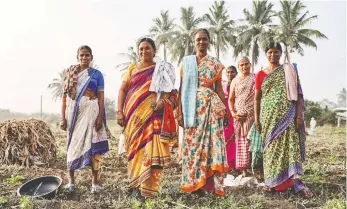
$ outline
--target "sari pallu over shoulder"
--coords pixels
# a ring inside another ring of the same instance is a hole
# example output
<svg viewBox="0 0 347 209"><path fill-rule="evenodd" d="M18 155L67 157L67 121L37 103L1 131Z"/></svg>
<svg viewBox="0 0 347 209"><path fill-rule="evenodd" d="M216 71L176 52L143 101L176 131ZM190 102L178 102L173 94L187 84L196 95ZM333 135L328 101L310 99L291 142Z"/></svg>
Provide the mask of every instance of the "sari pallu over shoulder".
<svg viewBox="0 0 347 209"><path fill-rule="evenodd" d="M209 192L213 192L219 195L224 195L223 182L222 174L227 172L228 168L225 150L225 144L223 122L223 117L226 110L224 103L219 97L215 91L211 87L220 77L224 66L215 58L208 55L201 59L195 71L198 75L195 94L196 101L188 111L195 112L195 126L191 127L184 127L184 135L182 145L182 173L181 190L187 192L193 192L201 189ZM183 71L183 81L187 75L186 71ZM184 90L182 87L182 94Z"/></svg>
<svg viewBox="0 0 347 209"><path fill-rule="evenodd" d="M170 161L170 156L169 143L164 143L161 137L163 125L162 126L163 115L155 112L152 104L157 101L157 93L150 91L155 65L142 69L137 69L136 65L132 65L128 70L132 72L129 73L128 86L128 93L126 97L124 110L125 114L126 125L124 129L125 143L125 147L127 151L129 186L131 188L139 188L142 196L149 197L155 197L157 193L161 179L164 165L165 167ZM167 102L167 98L164 98L165 104L165 111L169 111L169 108L166 106ZM169 142L173 136L169 134L167 138ZM168 121L172 122L172 118L169 116Z"/></svg>
<svg viewBox="0 0 347 209"><path fill-rule="evenodd" d="M88 100L83 96L87 88L91 88L94 92L98 90L98 84L102 83L102 88L104 86L101 72L92 68L90 68L85 71L78 74L83 77L78 79L77 90L77 96L75 100L69 98L66 115L68 120L68 132L67 136L68 140L67 152L68 156L68 170L76 170L92 163L92 156L99 154L104 154L109 150L106 131L105 132L106 123L105 116L102 128L97 132L95 131L93 126L97 116L95 113L99 110L97 100ZM82 148L79 144L78 140L84 140ZM71 147L72 140L74 145ZM76 129L76 125L78 125L78 129Z"/></svg>
<svg viewBox="0 0 347 209"><path fill-rule="evenodd" d="M295 87L294 92L297 91L297 96L301 97L303 102L303 96L299 78L297 75L297 70L288 75L288 70L285 69L285 66L279 66L264 79L261 88L262 92L261 109L260 122L264 128L261 134L263 139L264 172L265 180L265 184L271 188L278 186L284 183L288 180L296 178L303 174L301 163L305 160L305 132L297 133L295 129L295 118L297 105L297 101L295 99L291 99L293 94L293 89L288 89ZM302 184L298 185L295 184L294 187L296 191L303 189ZM297 85L293 85L296 81ZM297 67L294 64L294 69ZM290 95L288 91L291 91Z"/></svg>

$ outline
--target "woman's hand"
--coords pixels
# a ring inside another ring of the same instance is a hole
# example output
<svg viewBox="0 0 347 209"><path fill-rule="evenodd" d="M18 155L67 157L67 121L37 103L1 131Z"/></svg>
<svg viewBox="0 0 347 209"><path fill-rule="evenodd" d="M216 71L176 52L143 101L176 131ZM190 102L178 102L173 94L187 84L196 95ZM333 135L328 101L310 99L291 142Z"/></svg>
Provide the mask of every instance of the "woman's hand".
<svg viewBox="0 0 347 209"><path fill-rule="evenodd" d="M304 126L304 122L303 118L301 118L297 117L296 120L296 130L299 134L302 130L301 128Z"/></svg>
<svg viewBox="0 0 347 209"><path fill-rule="evenodd" d="M155 112L159 113L163 112L164 106L164 101L163 100L159 100L155 105L154 110Z"/></svg>
<svg viewBox="0 0 347 209"><path fill-rule="evenodd" d="M126 126L125 125L125 117L123 112L122 111L118 111L117 114L117 124L121 126L122 127Z"/></svg>
<svg viewBox="0 0 347 209"><path fill-rule="evenodd" d="M261 124L259 120L256 120L255 123L258 133L261 134L262 130L262 128Z"/></svg>
<svg viewBox="0 0 347 209"><path fill-rule="evenodd" d="M178 122L178 125L182 127L183 128L184 127L184 123L183 114L181 114L183 113L179 114L177 118Z"/></svg>
<svg viewBox="0 0 347 209"><path fill-rule="evenodd" d="M246 119L247 115L245 114L243 115L239 114L235 113L237 112L232 111L232 115L234 119L239 121L242 122L246 121L247 117Z"/></svg>
<svg viewBox="0 0 347 209"><path fill-rule="evenodd" d="M103 120L102 117L98 116L95 122L95 126L97 133L102 127Z"/></svg>
<svg viewBox="0 0 347 209"><path fill-rule="evenodd" d="M225 126L229 126L230 121L229 120L229 116L230 115L226 114L224 116L224 121L223 125Z"/></svg>
<svg viewBox="0 0 347 209"><path fill-rule="evenodd" d="M62 118L64 119L61 119L60 126L60 128L64 131L66 131L67 127L67 122L66 118Z"/></svg>

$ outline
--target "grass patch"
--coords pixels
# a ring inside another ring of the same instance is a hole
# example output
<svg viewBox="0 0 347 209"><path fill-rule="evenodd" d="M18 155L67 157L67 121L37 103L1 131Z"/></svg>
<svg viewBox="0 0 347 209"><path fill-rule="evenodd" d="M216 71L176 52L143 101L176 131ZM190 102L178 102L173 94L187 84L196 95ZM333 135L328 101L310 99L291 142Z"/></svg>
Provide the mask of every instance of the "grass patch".
<svg viewBox="0 0 347 209"><path fill-rule="evenodd" d="M8 200L1 196L0 197L0 206L5 204L8 203Z"/></svg>
<svg viewBox="0 0 347 209"><path fill-rule="evenodd" d="M19 176L13 176L9 178L7 178L7 183L9 184L13 184L17 185L18 184L22 184L25 179L25 177L23 176L17 175Z"/></svg>
<svg viewBox="0 0 347 209"><path fill-rule="evenodd" d="M337 199L331 199L333 200L328 200L324 206L322 207L325 209L345 209L346 207L346 202L345 200Z"/></svg>
<svg viewBox="0 0 347 209"><path fill-rule="evenodd" d="M27 196L22 196L20 199L20 208L23 209L34 209L34 206L31 198Z"/></svg>
<svg viewBox="0 0 347 209"><path fill-rule="evenodd" d="M0 165L0 176L4 181L0 180L1 196L7 201L6 207L22 205L22 208L48 208L52 209L69 208L81 209L92 208L133 208L138 209L147 208L180 209L208 209L212 208L223 209L227 208L238 209L287 208L285 209L304 208L345 208L346 173L346 132L345 128L327 127L318 127L314 136L308 136L306 146L307 160L303 165L304 173L303 180L315 195L312 199L306 200L291 191L280 193L264 194L261 188L243 188L233 189L225 187L226 196L218 198L213 194L207 194L200 198L192 198L191 193L185 193L180 190L181 170L176 168L177 149L172 157L173 167L165 168L157 198L145 201L136 194L128 194L123 190L128 184L126 174L127 170L126 157L117 155L118 143L118 138L120 130L115 121L108 121L108 125L111 132L117 139L110 141L110 151L102 159L100 174L100 180L103 188L100 194L91 195L89 190L91 183L90 167L76 172L76 185L78 189L75 196L70 197L60 192L54 200L41 200L25 197L17 198L15 192L24 179L31 179L45 175L56 175L61 177L65 184L69 178L66 169L66 133L58 130L54 132L58 152L56 163L48 167L38 167L28 168L17 166Z"/></svg>

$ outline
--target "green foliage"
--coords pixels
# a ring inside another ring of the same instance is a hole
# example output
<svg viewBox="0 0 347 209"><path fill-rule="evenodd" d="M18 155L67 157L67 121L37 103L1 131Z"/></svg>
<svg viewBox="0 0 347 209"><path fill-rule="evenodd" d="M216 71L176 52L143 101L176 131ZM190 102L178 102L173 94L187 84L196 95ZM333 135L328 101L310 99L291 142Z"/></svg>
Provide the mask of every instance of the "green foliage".
<svg viewBox="0 0 347 209"><path fill-rule="evenodd" d="M191 7L185 8L181 7L181 24L176 26L172 39L170 39L170 50L172 57L171 57L173 61L177 61L179 65L180 64L184 56L186 56L192 54L194 49L194 38L193 36L197 28L197 27L203 19L200 17L196 17L192 5Z"/></svg>
<svg viewBox="0 0 347 209"><path fill-rule="evenodd" d="M317 124L321 126L322 126L326 124L336 125L336 113L333 112L329 110L324 110L324 111L321 117L319 119L318 117Z"/></svg>
<svg viewBox="0 0 347 209"><path fill-rule="evenodd" d="M325 205L322 207L325 209L345 209L346 207L346 201L339 199L333 199L328 201L327 201Z"/></svg>
<svg viewBox="0 0 347 209"><path fill-rule="evenodd" d="M245 8L243 12L245 16L246 24L242 26L244 30L238 35L237 41L234 50L234 56L235 58L240 55L247 56L251 55L252 72L254 69L254 65L257 64L261 49L260 50L260 46L266 46L271 36L269 29L268 31L269 26L272 22L272 17L276 14L273 10L273 3L266 1L253 1L253 6L251 11Z"/></svg>
<svg viewBox="0 0 347 209"><path fill-rule="evenodd" d="M305 100L305 105L306 109L305 114L305 120L307 125L309 125L310 120L313 116L316 120L322 115L323 110L317 102L314 102L309 100Z"/></svg>
<svg viewBox="0 0 347 209"><path fill-rule="evenodd" d="M174 32L175 25L174 22L175 19L170 17L169 14L169 10L165 10L167 11L161 11L160 13L160 17L153 19L154 24L149 30L151 36L155 38L155 42L157 47L159 48L159 47L163 46L164 56L164 61L167 61L167 49L169 41L172 39Z"/></svg>
<svg viewBox="0 0 347 209"><path fill-rule="evenodd" d="M135 200L133 200L131 206L132 204L132 208L137 209L141 209L142 205L143 204L139 201Z"/></svg>
<svg viewBox="0 0 347 209"><path fill-rule="evenodd" d="M9 178L7 178L7 183L10 184L21 184L25 179L25 177L19 175L17 176L13 176Z"/></svg>
<svg viewBox="0 0 347 209"><path fill-rule="evenodd" d="M34 209L34 206L31 198L27 196L22 196L20 199L20 208L23 209Z"/></svg>
<svg viewBox="0 0 347 209"><path fill-rule="evenodd" d="M48 86L47 88L52 90L52 97L55 102L59 97L59 99L62 98L63 94L64 86L64 78L66 74L67 70L68 69L62 69L61 73L60 71L57 78L54 78Z"/></svg>
<svg viewBox="0 0 347 209"><path fill-rule="evenodd" d="M236 39L235 34L233 34L235 31L234 26L233 28L235 22L232 20L228 14L227 8L224 1L214 1L213 5L209 9L209 13L205 14L203 18L205 22L209 23L208 29L211 39L211 43L214 47L216 52L216 57L220 59L220 52L226 52L229 47L231 43L235 43Z"/></svg>
<svg viewBox="0 0 347 209"><path fill-rule="evenodd" d="M8 200L1 196L0 197L0 206L5 204L9 201Z"/></svg>
<svg viewBox="0 0 347 209"><path fill-rule="evenodd" d="M318 30L305 28L304 27L313 20L319 17L316 15L308 17L309 11L304 11L306 8L302 1L286 1L280 1L281 6L281 10L278 14L278 18L280 19L280 24L275 27L274 41L275 40L283 43L285 47L284 46L285 62L290 61L289 57L289 53L297 52L301 55L304 55L304 51L303 46L305 46L317 48L316 43L310 38L314 37L320 39L328 39L325 35Z"/></svg>
<svg viewBox="0 0 347 209"><path fill-rule="evenodd" d="M326 125L324 124L336 125L336 113L335 113L328 109L327 108L323 109L318 103L319 102L314 102L309 100L305 100L305 105L306 109L305 114L305 121L307 126L309 126L311 118L313 117L318 122L316 123L320 126Z"/></svg>

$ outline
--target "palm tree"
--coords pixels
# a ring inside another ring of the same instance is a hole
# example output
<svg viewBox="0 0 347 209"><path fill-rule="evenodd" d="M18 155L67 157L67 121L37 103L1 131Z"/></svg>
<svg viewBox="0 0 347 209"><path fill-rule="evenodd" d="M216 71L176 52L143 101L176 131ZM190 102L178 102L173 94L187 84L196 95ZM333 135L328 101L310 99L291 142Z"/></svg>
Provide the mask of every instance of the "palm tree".
<svg viewBox="0 0 347 209"><path fill-rule="evenodd" d="M313 36L320 39L327 39L327 37L318 30L302 28L314 19L318 18L317 14L308 18L309 11L307 11L302 15L302 11L307 7L300 1L285 1L281 1L281 11L279 12L280 24L276 29L276 34L277 34L274 38L275 40L284 44L285 57L285 61L290 61L289 54L296 51L303 56L304 52L302 45L313 47L317 49L317 44L309 37Z"/></svg>
<svg viewBox="0 0 347 209"><path fill-rule="evenodd" d="M172 59L180 64L184 56L192 54L194 48L193 35L197 28L197 27L203 19L199 17L196 18L191 5L190 7L186 8L181 7L181 25L176 26L177 30L173 32L173 38L171 39L170 46L170 50L172 55Z"/></svg>
<svg viewBox="0 0 347 209"><path fill-rule="evenodd" d="M204 17L204 21L206 21L209 25L208 31L210 32L211 40L211 44L214 46L216 53L217 58L221 57L220 56L220 52L226 52L229 46L229 44L233 44L235 41L235 36L232 34L235 32L235 28L233 28L234 22L235 21L231 20L228 14L227 10L225 6L225 1L214 1L214 4L209 9L209 14L205 14Z"/></svg>
<svg viewBox="0 0 347 209"><path fill-rule="evenodd" d="M254 0L252 10L251 12L246 9L243 11L246 18L247 24L242 26L243 30L239 35L236 46L234 48L234 56L235 58L242 54L249 56L251 52L252 72L254 72L254 65L258 62L259 54L259 50L261 45L265 45L265 43L269 41L269 37L271 37L272 32L269 24L272 22L271 17L275 16L275 12L272 10L273 4L266 1L262 1Z"/></svg>
<svg viewBox="0 0 347 209"><path fill-rule="evenodd" d="M133 47L129 47L128 49L128 53L120 53L119 55L123 56L123 57L127 58L127 61L119 64L117 65L116 66L117 70L118 68L120 72L124 71L128 68L130 64L135 63L139 60L139 58L138 54L134 49Z"/></svg>
<svg viewBox="0 0 347 209"><path fill-rule="evenodd" d="M52 96L54 101L56 101L57 98L62 98L63 94L64 84L64 79L67 69L63 69L59 74L58 78L54 78L48 86L47 88L52 90L53 96Z"/></svg>
<svg viewBox="0 0 347 209"><path fill-rule="evenodd" d="M156 45L160 48L160 46L163 46L164 52L164 61L168 60L167 59L167 45L171 38L172 38L173 32L174 26L175 28L174 19L169 18L169 12L168 10L166 11L161 11L160 16L160 17L153 19L155 25L150 28L149 31L151 35L155 38Z"/></svg>

